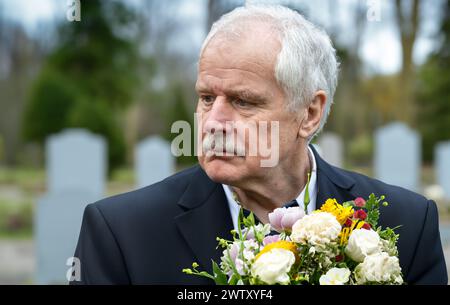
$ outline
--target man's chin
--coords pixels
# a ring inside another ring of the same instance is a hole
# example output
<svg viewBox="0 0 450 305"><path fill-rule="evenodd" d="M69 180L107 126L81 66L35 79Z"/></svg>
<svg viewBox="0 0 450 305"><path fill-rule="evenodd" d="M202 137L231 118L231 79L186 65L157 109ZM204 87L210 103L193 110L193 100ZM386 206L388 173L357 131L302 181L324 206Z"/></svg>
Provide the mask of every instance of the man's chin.
<svg viewBox="0 0 450 305"><path fill-rule="evenodd" d="M242 172L236 164L234 164L236 160L232 160L238 157L212 157L214 158L209 158L200 163L202 167L210 179L217 183L230 184L240 179Z"/></svg>

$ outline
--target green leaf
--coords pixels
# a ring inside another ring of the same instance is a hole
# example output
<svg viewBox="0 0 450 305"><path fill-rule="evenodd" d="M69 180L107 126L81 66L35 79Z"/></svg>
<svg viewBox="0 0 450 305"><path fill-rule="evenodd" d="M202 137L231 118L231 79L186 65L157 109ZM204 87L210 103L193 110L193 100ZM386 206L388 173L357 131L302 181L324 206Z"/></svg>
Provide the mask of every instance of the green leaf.
<svg viewBox="0 0 450 305"><path fill-rule="evenodd" d="M215 278L214 280L217 285L226 285L227 283L227 277L225 273L223 273L223 272L214 260L212 260L213 273Z"/></svg>
<svg viewBox="0 0 450 305"><path fill-rule="evenodd" d="M241 207L239 211L238 224L238 231L239 239L241 240L243 239L241 225L242 227L242 221L244 217L243 212L243 208Z"/></svg>
<svg viewBox="0 0 450 305"><path fill-rule="evenodd" d="M201 276L208 278L211 278L209 279L215 280L214 276L213 276L208 273L204 271L200 272L195 274Z"/></svg>
<svg viewBox="0 0 450 305"><path fill-rule="evenodd" d="M228 284L231 285L237 285L238 281L242 278L239 275L235 274L233 274L230 279L230 280Z"/></svg>
<svg viewBox="0 0 450 305"><path fill-rule="evenodd" d="M250 212L250 215L243 220L245 226L250 228L251 227L255 224L255 220L254 216L252 212Z"/></svg>
<svg viewBox="0 0 450 305"><path fill-rule="evenodd" d="M307 177L307 181L305 190L304 201L304 211L306 215L307 213L307 208L310 202L309 188L310 178L310 173L308 173Z"/></svg>

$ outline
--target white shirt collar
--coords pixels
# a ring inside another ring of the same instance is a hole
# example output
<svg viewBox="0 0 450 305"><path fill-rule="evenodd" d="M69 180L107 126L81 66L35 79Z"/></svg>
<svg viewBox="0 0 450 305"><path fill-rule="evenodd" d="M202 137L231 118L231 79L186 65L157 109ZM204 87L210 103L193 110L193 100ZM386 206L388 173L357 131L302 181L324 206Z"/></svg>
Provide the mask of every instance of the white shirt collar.
<svg viewBox="0 0 450 305"><path fill-rule="evenodd" d="M310 202L307 208L308 214L315 210L316 205L317 189L317 167L315 158L314 154L308 146L309 156L312 167L311 175L308 189L310 198ZM233 193L231 189L228 185L222 184L228 203L233 223L234 229L237 230L237 225L240 206L233 198ZM303 208L304 206L304 198L306 189L306 185L296 199L300 207Z"/></svg>

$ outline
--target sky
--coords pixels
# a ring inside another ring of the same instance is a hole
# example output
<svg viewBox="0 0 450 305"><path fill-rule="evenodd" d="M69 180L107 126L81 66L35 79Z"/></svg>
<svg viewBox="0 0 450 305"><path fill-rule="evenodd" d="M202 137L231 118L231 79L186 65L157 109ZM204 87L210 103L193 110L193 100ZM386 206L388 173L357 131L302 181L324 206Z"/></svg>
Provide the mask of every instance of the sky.
<svg viewBox="0 0 450 305"><path fill-rule="evenodd" d="M367 21L359 54L363 60L367 71L373 73L388 74L397 72L400 68L401 62L401 46L399 42L399 35L394 24L393 14L394 10L394 0L336 0L332 12L328 6L329 0L317 0L313 1L299 0L299 3L303 6L313 22L320 24L326 27L332 24L340 24L340 29L347 29L347 32L337 33L337 39L344 43L353 37L352 25L349 17L356 1L362 1L367 6L375 1L379 8L380 16L379 21ZM67 5L67 0L0 0L4 16L22 23L30 34L38 35L38 23L64 19L66 15ZM174 47L185 47L190 45L195 49L200 48L205 32L206 0L184 0L173 15L187 23L173 41ZM418 64L422 64L434 47L436 40L434 36L438 29L440 15L439 4L443 0L424 0L426 4L421 6L422 23L414 51L414 61ZM285 3L290 1L276 0L248 0L248 2L259 3ZM130 4L137 5L143 0L129 0Z"/></svg>

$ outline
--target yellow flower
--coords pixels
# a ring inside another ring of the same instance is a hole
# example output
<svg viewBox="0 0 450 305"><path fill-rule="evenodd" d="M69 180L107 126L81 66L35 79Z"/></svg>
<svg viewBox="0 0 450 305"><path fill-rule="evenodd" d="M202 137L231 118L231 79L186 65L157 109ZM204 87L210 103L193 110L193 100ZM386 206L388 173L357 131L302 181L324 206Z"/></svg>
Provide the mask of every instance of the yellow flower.
<svg viewBox="0 0 450 305"><path fill-rule="evenodd" d="M289 241L281 240L280 241L274 242L267 245L256 255L255 260L255 261L263 254L268 252L272 250L272 249L279 248L291 251L295 256L297 261L298 257L297 248L295 244L295 243Z"/></svg>
<svg viewBox="0 0 450 305"><path fill-rule="evenodd" d="M352 223L353 224L349 227L344 227L341 232L339 236L340 238L340 244L342 245L346 245L350 236L353 231L353 230L360 229L364 226L365 222L361 220L353 220Z"/></svg>
<svg viewBox="0 0 450 305"><path fill-rule="evenodd" d="M327 199L320 209L323 212L327 212L333 214L341 225L345 223L347 219L353 215L354 211L352 207L351 206L347 207L345 207L337 202L336 199Z"/></svg>

